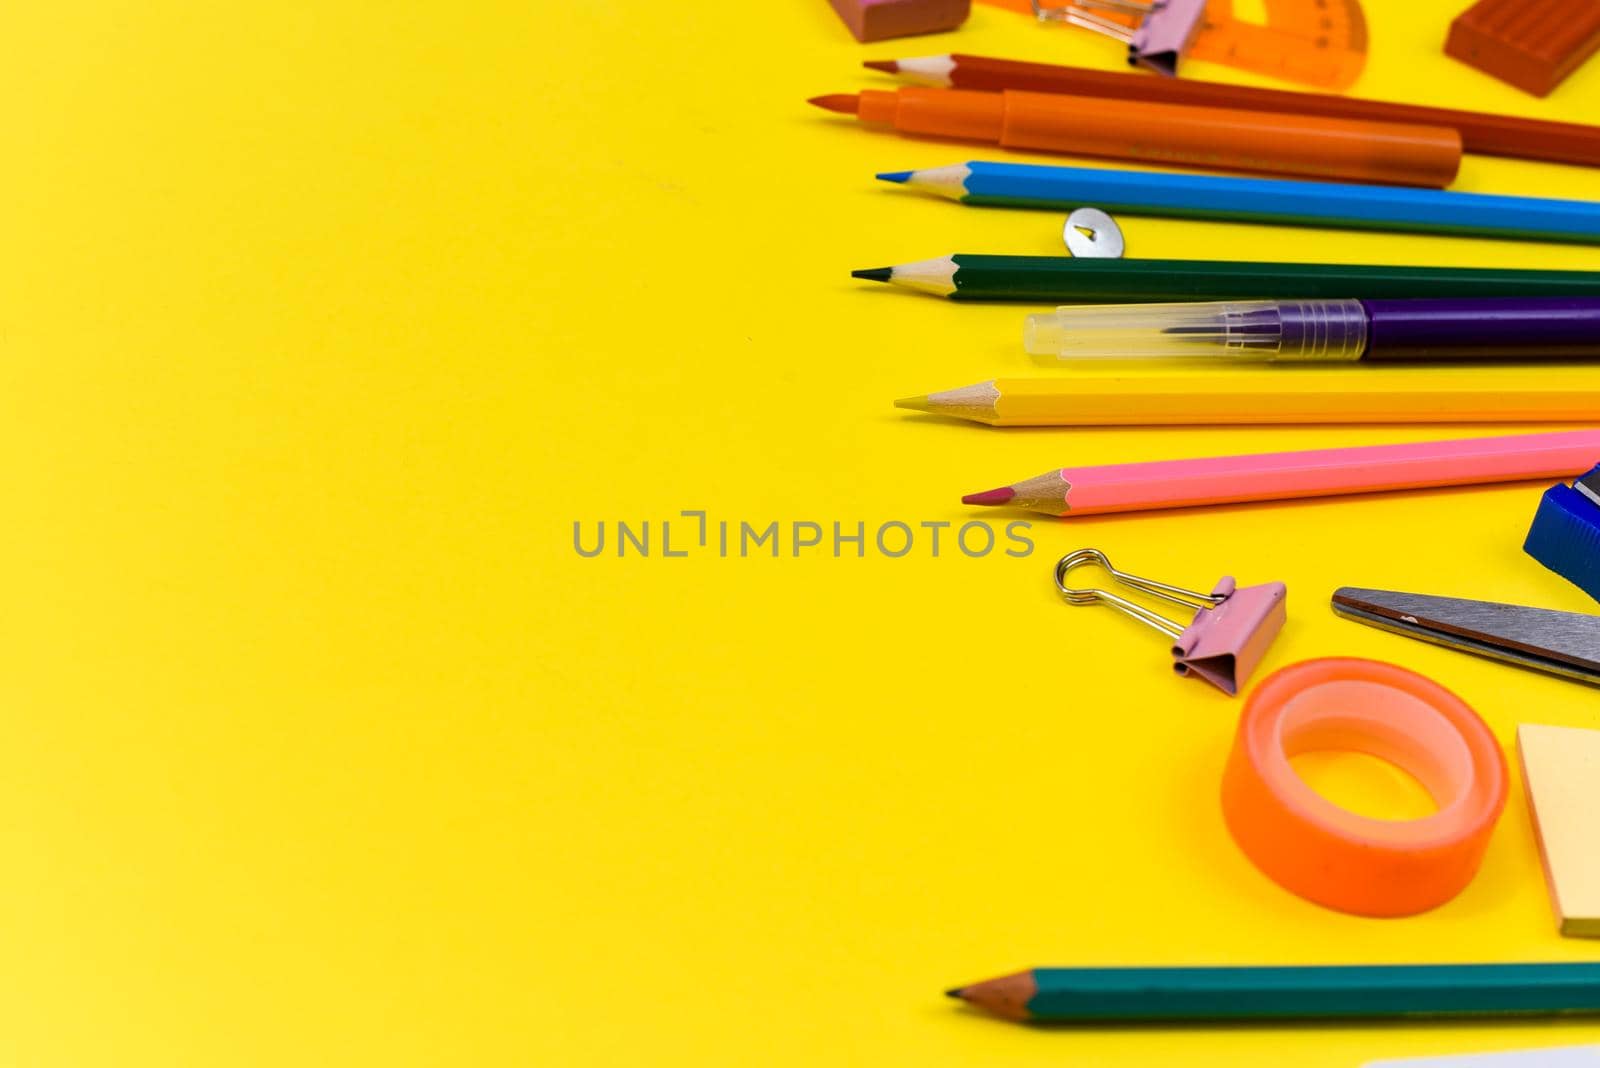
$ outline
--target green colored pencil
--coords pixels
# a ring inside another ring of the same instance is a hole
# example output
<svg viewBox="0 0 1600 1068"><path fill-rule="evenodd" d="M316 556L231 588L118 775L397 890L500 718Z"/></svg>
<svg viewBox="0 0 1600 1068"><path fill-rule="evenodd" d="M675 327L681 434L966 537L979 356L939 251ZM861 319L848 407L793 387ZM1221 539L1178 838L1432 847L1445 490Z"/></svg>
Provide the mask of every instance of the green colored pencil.
<svg viewBox="0 0 1600 1068"><path fill-rule="evenodd" d="M1279 298L1390 299L1453 297L1600 295L1600 271L1362 265L1186 260L1090 258L956 254L945 258L852 272L854 277L894 284L958 300L998 300L1061 303L1097 303Z"/></svg>
<svg viewBox="0 0 1600 1068"><path fill-rule="evenodd" d="M1013 1020L1104 1022L1577 1015L1600 1013L1600 963L1567 963L1379 965L1274 967L1040 968L947 991L948 995Z"/></svg>

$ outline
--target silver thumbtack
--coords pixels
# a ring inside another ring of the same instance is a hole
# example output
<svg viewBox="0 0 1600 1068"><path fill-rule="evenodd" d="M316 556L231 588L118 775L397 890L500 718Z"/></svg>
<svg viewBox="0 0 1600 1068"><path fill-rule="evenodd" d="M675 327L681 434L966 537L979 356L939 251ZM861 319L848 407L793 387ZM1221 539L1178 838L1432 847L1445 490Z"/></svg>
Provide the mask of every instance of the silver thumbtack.
<svg viewBox="0 0 1600 1068"><path fill-rule="evenodd" d="M1080 207L1069 214L1064 226L1063 235L1066 246L1074 257L1091 258L1121 258L1124 250L1124 238L1115 220L1099 209L1091 207Z"/></svg>

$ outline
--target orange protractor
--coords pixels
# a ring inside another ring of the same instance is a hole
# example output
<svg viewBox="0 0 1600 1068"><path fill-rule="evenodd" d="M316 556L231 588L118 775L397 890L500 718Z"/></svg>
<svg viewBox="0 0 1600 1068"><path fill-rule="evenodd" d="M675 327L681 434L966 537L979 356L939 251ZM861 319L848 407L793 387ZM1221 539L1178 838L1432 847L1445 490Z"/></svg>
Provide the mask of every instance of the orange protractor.
<svg viewBox="0 0 1600 1068"><path fill-rule="evenodd" d="M1268 21L1262 25L1234 19L1231 0L1207 0L1205 20L1187 54L1194 58L1210 61L1289 81L1341 92L1353 85L1364 68L1367 46L1367 28L1359 0L1264 0Z"/></svg>
<svg viewBox="0 0 1600 1068"><path fill-rule="evenodd" d="M1204 20L1185 55L1292 82L1338 92L1353 86L1365 65L1368 29L1358 0L1263 0L1268 21L1262 24L1243 21L1234 16L1231 0L1207 0ZM981 0L988 4L1032 16L1036 12L1031 0ZM1101 8L1092 9L1098 18L1134 27L1139 17ZM1045 0L1046 8L1068 6Z"/></svg>

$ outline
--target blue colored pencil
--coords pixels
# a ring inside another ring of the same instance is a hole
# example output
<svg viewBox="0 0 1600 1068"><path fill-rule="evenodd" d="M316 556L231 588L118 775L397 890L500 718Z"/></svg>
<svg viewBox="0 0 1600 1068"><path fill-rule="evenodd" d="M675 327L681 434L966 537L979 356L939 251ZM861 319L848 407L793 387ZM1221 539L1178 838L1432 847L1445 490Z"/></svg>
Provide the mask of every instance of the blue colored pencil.
<svg viewBox="0 0 1600 1068"><path fill-rule="evenodd" d="M877 178L973 204L1032 207L1065 211L1086 205L1133 215L1173 216L1357 229L1432 232L1600 245L1600 202L1466 193L1429 189L973 161L940 168L877 174Z"/></svg>
<svg viewBox="0 0 1600 1068"><path fill-rule="evenodd" d="M1193 1021L1415 1017L1544 1016L1600 1013L1600 964L1589 962L1552 963L1219 967L1039 968L949 990L946 994L1009 1019L1096 1022L1127 1021Z"/></svg>

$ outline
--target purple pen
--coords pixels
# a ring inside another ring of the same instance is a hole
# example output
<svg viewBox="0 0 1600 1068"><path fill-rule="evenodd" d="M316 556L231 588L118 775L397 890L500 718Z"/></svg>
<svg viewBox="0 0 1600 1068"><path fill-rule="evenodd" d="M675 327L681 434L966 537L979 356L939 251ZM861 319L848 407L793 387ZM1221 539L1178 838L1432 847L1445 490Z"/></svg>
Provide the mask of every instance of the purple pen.
<svg viewBox="0 0 1600 1068"><path fill-rule="evenodd" d="M1247 301L1071 306L1028 317L1023 337L1027 351L1042 360L1158 358L1301 362L1444 360L1563 360L1600 358L1600 297L1471 299Z"/></svg>

